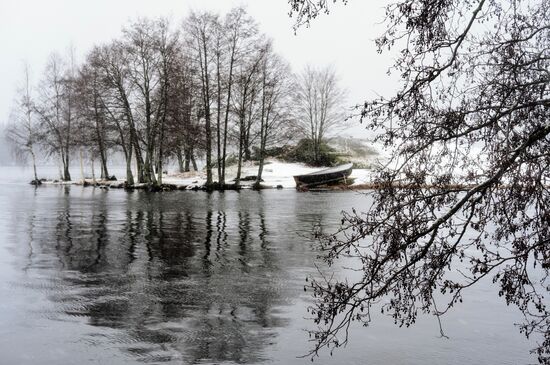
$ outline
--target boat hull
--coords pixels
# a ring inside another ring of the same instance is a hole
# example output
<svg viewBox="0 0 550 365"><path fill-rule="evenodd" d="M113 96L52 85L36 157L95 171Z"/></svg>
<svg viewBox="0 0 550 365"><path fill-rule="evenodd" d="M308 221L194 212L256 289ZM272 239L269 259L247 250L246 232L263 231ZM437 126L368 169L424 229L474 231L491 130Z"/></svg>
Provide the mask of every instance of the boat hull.
<svg viewBox="0 0 550 365"><path fill-rule="evenodd" d="M352 164L348 164L308 174L294 176L295 183L298 188L304 188L317 186L327 184L332 184L337 183L342 181L345 182L346 178L350 176L352 172Z"/></svg>

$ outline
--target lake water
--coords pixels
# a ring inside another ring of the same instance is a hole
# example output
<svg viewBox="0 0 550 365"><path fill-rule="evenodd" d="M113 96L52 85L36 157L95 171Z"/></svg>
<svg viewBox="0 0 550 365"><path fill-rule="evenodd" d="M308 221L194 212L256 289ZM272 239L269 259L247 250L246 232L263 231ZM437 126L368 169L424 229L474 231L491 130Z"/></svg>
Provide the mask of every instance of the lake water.
<svg viewBox="0 0 550 365"><path fill-rule="evenodd" d="M307 317L306 307L312 302L309 293L303 291L305 276L316 274L318 248L309 235L319 223L328 231L337 226L341 210L366 207L369 196L346 192L322 193L298 193L292 190L255 192L249 191L217 193L193 192L146 193L76 187L44 186L36 189L27 184L30 171L0 167L0 364L72 364L93 363L124 364L147 363L190 364L309 364L310 358L300 358L310 347L305 329L315 326ZM485 283L466 292L465 302L447 315L442 322L449 339L440 338L435 317L423 316L413 328L399 329L389 317L377 316L372 326L353 328L349 345L330 356L325 352L313 362L319 364L532 364L537 359L528 353L533 346L513 326L522 319L516 309L507 307L490 284Z"/></svg>

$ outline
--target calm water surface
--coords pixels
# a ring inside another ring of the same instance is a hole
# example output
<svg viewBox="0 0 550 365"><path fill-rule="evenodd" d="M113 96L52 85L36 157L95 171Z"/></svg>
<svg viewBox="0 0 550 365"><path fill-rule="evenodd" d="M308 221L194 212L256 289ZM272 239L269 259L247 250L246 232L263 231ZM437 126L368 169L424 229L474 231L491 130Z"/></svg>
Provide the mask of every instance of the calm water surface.
<svg viewBox="0 0 550 365"><path fill-rule="evenodd" d="M327 231L337 226L341 210L368 205L368 197L354 193L298 193L292 190L255 192L251 191L217 193L181 192L153 194L75 187L42 187L35 189L14 176L18 171L11 168L0 168L0 330L0 364L71 364L94 363L121 364L147 363L192 364L308 364L309 358L298 358L310 348L305 330L313 326L305 311L312 299L303 291L304 277L316 273L317 249L309 234L321 223ZM439 338L437 324L433 317L422 317L412 329L397 329L390 318L378 317L370 328L353 328L349 347L335 352L333 357L324 354L313 362L319 364L523 364L536 362L528 352L531 346L512 324L522 320L515 310L506 307L496 295L496 289L487 284L469 291L463 305L449 314L443 322L449 339Z"/></svg>

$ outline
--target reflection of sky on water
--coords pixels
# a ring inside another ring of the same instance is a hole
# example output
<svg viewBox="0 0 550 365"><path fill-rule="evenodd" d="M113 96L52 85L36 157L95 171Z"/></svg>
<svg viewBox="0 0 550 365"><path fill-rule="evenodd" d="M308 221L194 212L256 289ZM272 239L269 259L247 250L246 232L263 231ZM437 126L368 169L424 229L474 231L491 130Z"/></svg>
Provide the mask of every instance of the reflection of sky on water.
<svg viewBox="0 0 550 365"><path fill-rule="evenodd" d="M144 361L161 361L182 358L191 362L203 359L220 362L254 363L263 360L262 352L264 347L275 341L276 328L284 327L288 319L281 315L279 307L290 305L297 288L290 285L287 268L312 266L311 246L295 240L294 233L311 223L312 227L319 215L304 215L307 221L284 222L284 229L273 215L285 217L295 209L288 201L278 208L274 206L266 207L263 193L251 192L218 194L188 193L164 194L122 193L72 187L58 188L37 190L38 201L32 200L34 214L14 223L19 243L31 240L28 255L16 258L26 269L27 277L22 286L32 290L44 286L49 300L53 302L54 310L46 314L50 319L61 320L86 319L86 324L120 330L115 334L111 334L108 340L121 344L116 346Z"/></svg>
<svg viewBox="0 0 550 365"><path fill-rule="evenodd" d="M310 299L303 290L304 276L315 272L316 252L314 243L307 238L318 223L337 225L340 210L366 204L367 198L351 193L297 193L293 191L233 192L207 194L200 192L175 192L163 194L130 193L78 187L44 187L34 190L26 185L0 185L0 281L0 294L4 299L0 306L0 350L9 363L47 363L64 364L81 363L93 359L101 363L291 363L306 364L310 359L300 359L307 347L307 335L301 330L312 325L304 308ZM315 363L436 363L493 362L498 352L502 363L528 362L528 345L510 324L518 320L515 312L506 310L493 292L481 287L445 321L451 340L439 339L435 322L430 318L421 318L415 328L402 330L380 317L368 330L356 329L350 346L331 357L326 354Z"/></svg>

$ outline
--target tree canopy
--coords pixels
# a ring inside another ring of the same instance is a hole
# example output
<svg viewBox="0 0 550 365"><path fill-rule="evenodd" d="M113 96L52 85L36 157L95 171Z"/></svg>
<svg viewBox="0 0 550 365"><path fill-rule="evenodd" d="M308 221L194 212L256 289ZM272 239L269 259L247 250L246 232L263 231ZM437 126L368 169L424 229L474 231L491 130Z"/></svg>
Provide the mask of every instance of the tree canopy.
<svg viewBox="0 0 550 365"><path fill-rule="evenodd" d="M379 187L372 192L373 204L366 212L354 211L343 216L341 229L337 233L320 237L329 265L342 255L354 256L361 265L362 279L354 282L343 280L313 280L310 285L317 300L311 311L319 328L314 331L315 345L313 353L324 347L339 347L347 342L347 328L353 320L368 324L374 303L382 300L381 311L392 316L399 325L412 325L421 312L435 314L438 318L462 300L468 288L487 278L499 286L499 294L507 304L516 306L525 317L518 329L536 343L534 350L540 363L550 364L550 310L548 301L550 258L550 18L550 2L543 0L520 1L512 0L401 0L386 6L385 31L375 41L379 52L393 51L398 56L390 71L401 76L400 89L391 97L366 101L359 111L366 126L377 133L377 140L392 152L388 163L378 171L374 182ZM327 10L337 0L289 0L298 27ZM451 275L453 270L459 271L461 275Z"/></svg>
<svg viewBox="0 0 550 365"><path fill-rule="evenodd" d="M93 47L81 62L76 62L73 48L65 55L53 53L37 85L31 85L27 77L26 88L20 94L10 121L9 138L21 156L45 154L60 161L60 179L71 181L70 166L75 151L79 152L81 163L81 178L84 179L83 159L85 154L91 160L93 177L94 159L99 159L102 179L109 178L108 162L114 152L121 152L126 163L126 184L142 183L155 190L161 187L165 163L177 160L180 174L201 168L199 159L205 158L206 189L239 187L242 163L251 159L254 150L260 162L257 175L260 181L266 149L289 142L296 135L293 118L295 81L287 61L277 53L270 40L243 7L236 7L224 15L209 11L192 12L179 24L163 18L137 18L124 26L120 37ZM226 162L237 155L237 178L229 185L226 180Z"/></svg>

